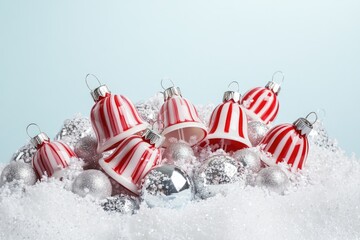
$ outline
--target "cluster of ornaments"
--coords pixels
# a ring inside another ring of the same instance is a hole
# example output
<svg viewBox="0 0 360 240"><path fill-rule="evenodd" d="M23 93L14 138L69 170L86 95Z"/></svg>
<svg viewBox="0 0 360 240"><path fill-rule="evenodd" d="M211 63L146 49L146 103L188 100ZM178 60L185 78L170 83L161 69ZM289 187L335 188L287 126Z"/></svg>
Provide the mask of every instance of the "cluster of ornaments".
<svg viewBox="0 0 360 240"><path fill-rule="evenodd" d="M84 118L66 122L54 141L39 129L39 133L31 137L32 146L23 147L13 157L13 162L5 168L1 175L0 184L20 179L30 186L43 177L66 178L66 170L72 160L82 159L84 171L77 175L72 184L72 191L81 196L90 196L96 199L102 199L102 205L105 210L131 214L139 208L139 200L143 201L150 207L163 207L178 208L198 197L204 199L216 195L225 184L234 183L246 172L254 173L256 177L250 180L251 184L265 186L276 192L283 193L289 181L287 172L296 172L304 167L309 149L309 145L307 137L312 129L312 124L308 119L309 115L298 119L292 124L282 124L269 128L279 112L279 100L280 84L274 81L274 76L280 72L276 72L265 87L257 87L246 92L242 97L238 91L225 91L222 101L213 111L210 117L208 127L203 123L194 105L182 95L181 90L173 84L162 92L164 101L154 119L148 122L144 121L135 105L125 96L114 94L93 75L89 74L85 78L95 104L90 111L90 121ZM196 154L194 148L199 152L206 149L216 153L209 155L202 163L195 164ZM92 75L100 85L94 89L90 88L87 81ZM278 167L278 163L287 164L288 169ZM215 154L221 149L221 154ZM28 128L37 124L30 124ZM154 130L156 124L158 129Z"/></svg>

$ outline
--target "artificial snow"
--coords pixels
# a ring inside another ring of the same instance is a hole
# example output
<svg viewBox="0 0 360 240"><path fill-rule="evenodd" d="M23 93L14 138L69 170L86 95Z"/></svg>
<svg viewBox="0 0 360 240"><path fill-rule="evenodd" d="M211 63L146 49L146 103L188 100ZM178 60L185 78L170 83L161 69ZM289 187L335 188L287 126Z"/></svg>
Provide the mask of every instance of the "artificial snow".
<svg viewBox="0 0 360 240"><path fill-rule="evenodd" d="M131 216L103 210L99 203L89 198L82 198L71 192L67 186L68 182L50 178L31 186L23 186L7 184L0 189L0 239L6 240L31 239L73 240L80 239L88 240L97 239L105 240L128 239L243 239L317 239L360 239L360 161L354 156L348 156L337 146L336 142L328 137L322 123L318 122L310 138L310 152L303 172L291 175L291 187L282 195L257 187L236 183L226 186L226 191L206 200L195 200L181 209L149 208L143 203L137 213ZM199 112L203 115L210 108L205 106ZM0 172L5 167L3 163Z"/></svg>

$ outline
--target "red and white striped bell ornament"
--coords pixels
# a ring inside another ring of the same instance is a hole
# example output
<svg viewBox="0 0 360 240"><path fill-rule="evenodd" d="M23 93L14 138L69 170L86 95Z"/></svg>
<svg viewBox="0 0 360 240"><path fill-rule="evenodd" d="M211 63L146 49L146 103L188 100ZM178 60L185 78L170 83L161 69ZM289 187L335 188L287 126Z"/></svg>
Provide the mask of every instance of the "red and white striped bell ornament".
<svg viewBox="0 0 360 240"><path fill-rule="evenodd" d="M159 148L165 140L165 138L148 127L143 133L142 136L136 135L132 135L121 142L112 154L99 160L99 164L108 175L124 187L136 194L139 194L141 181L148 171L153 167L159 164L161 160L161 152Z"/></svg>
<svg viewBox="0 0 360 240"><path fill-rule="evenodd" d="M77 157L73 151L68 145L64 143L59 141L55 141L51 142L49 138L45 133L41 132L40 128L36 124L32 123L27 126L27 133L30 126L37 126L40 133L33 137L28 134L31 139L31 143L35 146L37 150L33 157L32 162L32 166L36 171L39 177L45 175L49 177L62 177L62 170L68 167L71 158Z"/></svg>
<svg viewBox="0 0 360 240"><path fill-rule="evenodd" d="M284 79L284 74L280 71L278 71L273 74L272 81L269 81L265 87L257 87L246 92L243 96L241 100L241 104L245 109L247 114L250 118L249 120L261 121L266 124L273 122L277 115L279 110L279 106L278 95L281 89L281 85L282 84L274 82L274 77L278 74L282 74L282 79L281 83L282 83Z"/></svg>
<svg viewBox="0 0 360 240"><path fill-rule="evenodd" d="M259 145L261 149L265 152L270 153L271 157L270 158L262 159L266 164L271 166L281 162L285 162L291 166L291 171L295 171L298 169L302 169L306 162L307 157L309 149L308 136L312 129L314 124L317 120L317 116L315 112L311 112L304 118L300 118L296 120L293 124L281 124L270 129L263 139ZM314 114L316 118L312 124L307 118L312 114Z"/></svg>
<svg viewBox="0 0 360 240"><path fill-rule="evenodd" d="M140 133L145 130L148 124L143 121L132 102L126 96L111 94L111 93L107 86L102 84L95 75L87 74L86 78L86 82L90 90L95 103L91 110L90 119L98 141L97 150L98 153L102 153L105 151L115 148L117 144L129 136ZM87 80L89 76L95 77L100 86L92 90L88 85Z"/></svg>
<svg viewBox="0 0 360 240"><path fill-rule="evenodd" d="M206 139L202 145L211 145L216 148L221 148L226 151L234 151L239 150L245 148L251 147L251 143L248 136L247 117L245 112L243 108L240 104L240 100L241 96L238 91L225 91L223 98L223 103L219 104L214 110L210 118L209 125L209 133ZM233 83L239 84L237 82L233 82L229 84L229 86Z"/></svg>
<svg viewBox="0 0 360 240"><path fill-rule="evenodd" d="M163 94L164 96L164 103L161 108L158 116L158 120L164 124L164 129L163 134L166 138L163 148L169 146L175 140L181 140L187 142L191 147L205 139L207 135L207 130L204 124L199 117L197 111L192 103L188 100L182 97L180 88L173 86L164 90Z"/></svg>

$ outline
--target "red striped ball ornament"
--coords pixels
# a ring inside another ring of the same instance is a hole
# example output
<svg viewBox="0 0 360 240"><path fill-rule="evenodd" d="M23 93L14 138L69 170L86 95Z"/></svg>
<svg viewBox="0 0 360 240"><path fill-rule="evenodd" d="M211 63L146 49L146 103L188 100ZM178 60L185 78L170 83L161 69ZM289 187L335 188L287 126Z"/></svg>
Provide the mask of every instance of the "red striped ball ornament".
<svg viewBox="0 0 360 240"><path fill-rule="evenodd" d="M51 142L48 136L44 133L40 131L40 133L31 139L32 144L36 147L37 151L34 155L32 161L32 166L36 171L39 177L46 175L46 176L51 177L61 177L62 175L61 173L64 168L67 168L71 158L76 157L76 155L70 147L64 143L59 141L55 141ZM30 124L29 126L36 124Z"/></svg>
<svg viewBox="0 0 360 240"><path fill-rule="evenodd" d="M167 147L171 144L172 140L181 140L187 142L191 147L205 139L207 135L207 131L205 126L199 117L198 113L193 104L188 100L182 97L180 89L174 86L164 90L164 103L161 108L158 116L158 120L164 124L164 128L163 135L167 138L163 146L163 147Z"/></svg>
<svg viewBox="0 0 360 240"><path fill-rule="evenodd" d="M293 124L281 124L272 128L269 131L259 145L261 149L265 152L270 153L272 157L266 159L262 159L266 164L271 166L281 162L284 162L290 165L290 170L295 171L299 169L302 169L306 162L307 157L309 149L309 145L307 137L311 131L313 127L313 123L310 123L307 118L311 113L305 118L300 118L296 120Z"/></svg>
<svg viewBox="0 0 360 240"><path fill-rule="evenodd" d="M90 116L91 122L97 138L98 143L97 148L97 152L100 153L113 149L123 140L127 137L144 131L148 125L141 118L132 102L124 96L111 94L106 85L102 85L99 81L100 86L90 92L96 104L92 107Z"/></svg>
<svg viewBox="0 0 360 240"><path fill-rule="evenodd" d="M276 83L272 80L264 87L257 87L246 92L243 96L241 100L241 104L245 109L247 114L251 120L260 121L266 124L273 122L277 115L279 110L279 106L278 95L281 89L280 84ZM278 73L283 73L279 71L274 73L273 78ZM283 77L284 80L284 74Z"/></svg>
<svg viewBox="0 0 360 240"><path fill-rule="evenodd" d="M221 148L227 151L234 151L239 150L245 148L252 147L248 136L247 117L245 112L243 108L240 104L240 93L233 91L228 91L224 93L223 103L218 105L214 110L210 118L209 125L209 133L207 138L204 144L211 145L215 148Z"/></svg>
<svg viewBox="0 0 360 240"><path fill-rule="evenodd" d="M142 135L143 136L135 135L131 136L122 141L110 156L100 159L99 164L107 174L117 182L135 194L139 194L139 189L142 179L151 168L159 164L161 160L161 152L159 148L165 140L164 137L147 128Z"/></svg>

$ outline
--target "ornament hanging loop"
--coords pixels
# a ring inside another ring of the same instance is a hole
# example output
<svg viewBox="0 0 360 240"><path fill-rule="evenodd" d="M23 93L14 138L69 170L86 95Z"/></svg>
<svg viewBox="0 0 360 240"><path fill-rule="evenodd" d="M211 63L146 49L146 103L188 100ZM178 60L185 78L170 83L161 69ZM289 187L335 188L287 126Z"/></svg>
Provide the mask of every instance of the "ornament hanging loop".
<svg viewBox="0 0 360 240"><path fill-rule="evenodd" d="M272 82L276 82L274 80L276 75L281 74L282 78L280 82L277 83L280 85L284 82L284 80L285 76L283 72L281 71L276 71L272 76Z"/></svg>
<svg viewBox="0 0 360 240"><path fill-rule="evenodd" d="M96 75L88 73L85 78L85 82L89 90L91 91L94 89L90 88L88 81L88 78L91 76L96 79L100 87L102 85L100 81Z"/></svg>
<svg viewBox="0 0 360 240"><path fill-rule="evenodd" d="M26 131L27 135L31 138L34 138L34 136L31 136L29 133L29 127L33 126L37 127L37 128L39 132L40 135L41 131L41 130L39 126L35 123L31 123L26 127Z"/></svg>
<svg viewBox="0 0 360 240"><path fill-rule="evenodd" d="M237 92L241 91L240 90L240 86L238 82L237 81L233 81L229 83L228 87L229 89L231 85L236 84L237 86Z"/></svg>
<svg viewBox="0 0 360 240"><path fill-rule="evenodd" d="M316 112L310 112L305 118L310 122L308 118L310 115L314 115L315 117L315 119L312 123L311 121L312 126L318 119L318 114L317 116Z"/></svg>
<svg viewBox="0 0 360 240"><path fill-rule="evenodd" d="M170 81L172 83L172 87L175 87L175 85L173 81L169 78L165 78L161 79L161 87L165 90L169 88L165 88L163 84L164 81L167 80L165 81Z"/></svg>

